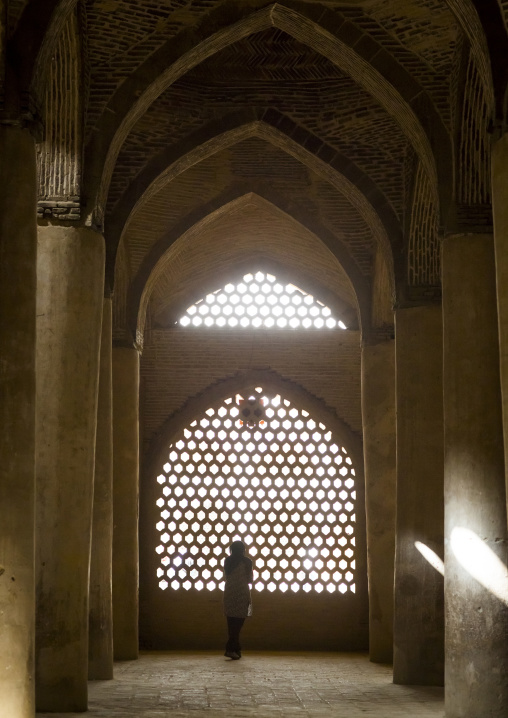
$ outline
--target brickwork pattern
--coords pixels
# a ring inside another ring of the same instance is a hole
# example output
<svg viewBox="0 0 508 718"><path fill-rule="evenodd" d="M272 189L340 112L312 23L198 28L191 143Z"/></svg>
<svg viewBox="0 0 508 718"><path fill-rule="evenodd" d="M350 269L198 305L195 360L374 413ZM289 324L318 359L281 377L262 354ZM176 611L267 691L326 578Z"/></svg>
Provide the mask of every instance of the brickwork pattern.
<svg viewBox="0 0 508 718"><path fill-rule="evenodd" d="M115 680L89 683L89 711L97 718L208 718L269 718L364 718L371 715L382 718L444 718L443 690L439 688L393 685L390 667L369 662L366 654L350 653L246 653L241 661L228 661L217 652L163 652L143 653L138 661L124 662L115 665ZM37 718L78 718L81 714L41 714Z"/></svg>
<svg viewBox="0 0 508 718"><path fill-rule="evenodd" d="M90 53L92 72L92 89L88 133L94 125L108 100L121 83L136 67L168 39L203 20L205 15L220 4L217 0L201 0L197 2L179 2L175 1L139 3L134 0L125 0L121 3L103 0L94 3L89 7ZM363 8L364 16L356 8L348 17L373 34L377 41L384 44L390 52L395 52L399 63L407 62L409 71L413 71L419 59L421 66L432 67L435 73L445 77L456 29L454 18L442 0L426 0L422 2L401 3L401 0L372 3ZM340 2L328 2L327 8L345 10Z"/></svg>
<svg viewBox="0 0 508 718"><path fill-rule="evenodd" d="M490 142L489 127L492 115L492 109L486 101L483 84L474 64L472 55L468 61L461 119L461 133L459 151L459 185L458 189L459 201L465 205L490 204Z"/></svg>
<svg viewBox="0 0 508 718"><path fill-rule="evenodd" d="M445 74L448 69L448 64L453 53L453 41L457 34L456 22L447 4L440 0L388 0L376 0L366 5L365 12L374 19L399 43L412 53L418 56L436 71Z"/></svg>
<svg viewBox="0 0 508 718"><path fill-rule="evenodd" d="M401 167L407 142L394 119L389 116L368 93L338 70L331 62L279 30L269 29L238 42L197 66L174 84L157 99L133 129L122 148L111 184L108 205L109 212L128 185L145 164L169 144L175 144L199 128L230 113L248 108L260 111L273 107L336 149L354 158L357 163L383 190L399 214L402 210L400 185Z"/></svg>
<svg viewBox="0 0 508 718"><path fill-rule="evenodd" d="M7 8L7 26L8 34L11 35L13 34L16 28L18 22L26 5L28 4L28 0L8 0L10 1L6 4Z"/></svg>
<svg viewBox="0 0 508 718"><path fill-rule="evenodd" d="M460 34L455 19L447 6L440 0L429 0L424 3L413 0L409 3L394 2L380 2L379 0L364 8L364 12L352 8L343 10L344 15L349 18L372 37L394 57L422 86L430 95L442 119L450 131L452 124L452 110L448 86L454 69L454 57ZM429 10L433 17L432 24L429 23Z"/></svg>
<svg viewBox="0 0 508 718"><path fill-rule="evenodd" d="M338 300L348 308L347 315L355 317L354 326L358 324L356 296L350 281L337 259L328 248L310 232L265 201L250 195L230 204L227 212L218 212L214 219L207 218L187 232L172 245L147 282L141 303L137 328L140 344L143 340L143 322L146 312L158 323L166 326L177 319L172 306L185 296L188 306L181 306L179 312L202 297L204 292L217 290L224 282L218 280L213 284L213 276L222 277L227 273L230 281L239 279L237 267L244 267L247 271L259 269L261 261L272 261L284 268L286 278L310 293L314 293L327 303L349 327L352 321L341 315L341 309L337 305ZM227 245L227 258L222 250Z"/></svg>
<svg viewBox="0 0 508 718"><path fill-rule="evenodd" d="M350 282L340 264L331 253L313 234L266 202L247 195L244 200L232 205L229 212L219 214L214 221L200 224L175 242L169 251L166 260L162 260L147 289L149 304L147 322L153 316L164 322L164 315L182 295L189 295L188 305L202 296L202 286L208 285L214 276L220 276L240 263L244 266L250 257L251 265L247 269L256 269L261 258L268 258L285 267L288 278L301 285L302 267L305 267L305 279L312 279L331 296L329 300L333 304L333 297L338 298L356 312L356 298ZM117 258L114 300L114 329L116 338L120 338L126 326L126 305L128 285L136 268L130 265L123 241ZM132 238L138 240L154 226L154 217L143 212L132 228ZM221 250L226 241L228 248L227 260ZM211 291L220 288L218 284L207 288ZM307 286L304 280L302 288Z"/></svg>
<svg viewBox="0 0 508 718"><path fill-rule="evenodd" d="M80 219L81 161L81 58L78 24L76 14L71 14L58 39L52 59L46 86L43 111L45 124L43 141L37 145L38 193L38 216L46 218L51 217L62 220L75 221Z"/></svg>
<svg viewBox="0 0 508 718"><path fill-rule="evenodd" d="M391 117L395 117L405 136L410 140L434 182L436 170L429 140L417 115L418 111L412 107L420 91L417 83L384 52L380 61L381 73L368 61L377 46L372 47L367 36L360 38L367 43L366 51L357 53L349 43L350 33L358 40L357 35L341 17L333 18L333 13L326 13L326 24L333 30L329 35L322 31L318 23L321 18L321 10L316 13L308 9L313 19L298 14L285 5L274 4L257 13L246 15L240 22L228 27L224 26L218 33L188 49L181 62L175 62L168 45L164 49L167 69L162 76L150 71L145 93L138 88L145 82L139 74L126 85L123 95L141 96L140 102L129 112L120 126L114 120L113 125L105 119L102 124L109 127L108 134L111 141L105 162L97 198L97 220L101 223L111 177L118 154L135 121L144 113L165 87L175 82L188 71L238 38L244 37L268 26L277 26L330 59L333 64L341 68L372 95ZM427 108L438 135L444 136L441 122L437 121L433 108ZM423 108L429 99L422 95L420 105L420 114L424 119L428 114ZM343 25L342 39L332 34ZM124 109L118 107L117 111L119 117L123 115ZM102 151L97 147L98 156L102 156ZM403 99L409 94L412 100Z"/></svg>
<svg viewBox="0 0 508 718"><path fill-rule="evenodd" d="M438 225L436 199L421 164L419 164L417 170L415 179L408 247L408 282L409 286L440 285L440 246L438 234Z"/></svg>
<svg viewBox="0 0 508 718"><path fill-rule="evenodd" d="M207 13L217 5L217 0L153 0L141 3L137 0L122 0L122 2L111 2L107 0L100 0L88 6L89 50L91 77L90 105L87 121L87 139L108 101L119 86L135 69L170 38L187 28L199 23Z"/></svg>
<svg viewBox="0 0 508 718"><path fill-rule="evenodd" d="M469 44L471 52L475 59L476 70L479 74L481 78L488 103L492 106L494 99L494 92L492 82L491 62L485 32L473 2L465 2L462 0L447 0L448 5L459 21L464 34L462 38L458 38L458 45ZM460 48L456 55L459 56Z"/></svg>
<svg viewBox="0 0 508 718"><path fill-rule="evenodd" d="M371 270L372 235L365 221L342 195L296 160L268 143L258 139L250 139L216 155L191 168L168 185L139 209L133 217L124 235L133 270L138 269L146 254L157 240L177 225L179 221L202 205L210 202L229 188L241 186L255 190L256 186L276 196L280 195L311 222L316 220L332 233L337 234L349 249L352 257L360 270L367 276Z"/></svg>
<svg viewBox="0 0 508 718"><path fill-rule="evenodd" d="M378 247L376 254L375 265L372 287L372 307L371 322L372 328L378 330L384 327L388 327L393 329L394 319L394 313L393 308L395 300L395 292L389 274L385 258Z"/></svg>
<svg viewBox="0 0 508 718"><path fill-rule="evenodd" d="M269 367L320 398L342 418L354 432L361 435L360 370L361 359L359 333L355 331L305 331L289 334L283 331L252 332L243 330L188 330L184 328L174 328L170 330L152 329L150 339L142 354L140 372L140 414L143 433L142 439L145 451L168 417L181 408L189 398L200 393L215 382L248 370L252 367Z"/></svg>
<svg viewBox="0 0 508 718"><path fill-rule="evenodd" d="M199 287L199 276L203 280L221 266L233 266L243 258L252 256L254 265L256 256L276 259L288 268L298 272L298 268L312 259L313 266L306 267L311 275L319 279L321 284L352 307L356 304L353 288L340 264L326 247L311 232L267 203L252 199L231 207L231 213L219 215L214 221L193 230L174 246L167 262L161 263L159 280L153 288L152 311L158 312L169 306L175 293L175 282L178 278L178 288L180 292L188 281L192 281ZM226 260L219 248L227 242L228 255Z"/></svg>

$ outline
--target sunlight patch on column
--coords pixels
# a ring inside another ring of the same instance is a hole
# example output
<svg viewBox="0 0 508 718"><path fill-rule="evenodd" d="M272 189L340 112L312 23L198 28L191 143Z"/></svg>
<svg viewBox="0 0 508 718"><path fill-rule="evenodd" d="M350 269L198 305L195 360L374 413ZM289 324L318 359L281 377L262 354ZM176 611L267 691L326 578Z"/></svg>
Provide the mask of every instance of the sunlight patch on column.
<svg viewBox="0 0 508 718"><path fill-rule="evenodd" d="M440 557L429 547L425 544L419 541L415 541L415 547L429 564L437 571L444 576L444 563Z"/></svg>
<svg viewBox="0 0 508 718"><path fill-rule="evenodd" d="M472 577L500 600L508 606L508 569L501 560L484 541L468 528L456 527L452 530L450 542L452 550L458 561Z"/></svg>

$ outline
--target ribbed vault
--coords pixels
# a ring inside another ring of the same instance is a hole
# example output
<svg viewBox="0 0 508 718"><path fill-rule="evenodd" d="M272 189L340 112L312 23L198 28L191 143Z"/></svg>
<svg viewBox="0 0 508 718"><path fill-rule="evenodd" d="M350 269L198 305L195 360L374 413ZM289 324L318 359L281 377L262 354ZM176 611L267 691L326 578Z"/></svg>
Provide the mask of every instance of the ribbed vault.
<svg viewBox="0 0 508 718"><path fill-rule="evenodd" d="M279 3L251 14L215 31L213 23L206 23L207 34L198 45L194 35L192 48L183 54L175 52L174 43L159 49L157 59L139 69L144 81L134 75L115 95L99 127L104 153L90 145L90 152L104 168L97 197L99 217L104 210L115 163L122 146L128 134L150 105L164 90L197 65L234 42L271 27L278 28L322 55L366 90L398 123L403 134L409 139L435 184L436 178L436 165L429 139L428 122L432 124L432 136L439 137L442 147L437 159L444 173L449 176L446 165L450 160L447 150L449 143L440 118L426 94L413 78L387 54L379 67L390 75L390 81L377 69L359 52L348 44L349 34L339 27L335 32L324 28L312 17L308 17L309 6L298 4L298 11ZM411 106L417 96L418 100L419 114Z"/></svg>
<svg viewBox="0 0 508 718"><path fill-rule="evenodd" d="M169 183L199 163L249 138L259 138L280 149L303 164L316 175L345 196L367 223L372 234L381 245L389 266L393 266L390 245L396 250L401 238L401 227L393 206L374 181L366 174L347 156L322 143L320 139L294 123L287 117L272 110L262 114L263 119L246 120L250 113L243 112L223 119L209 127L203 137L201 132L188 152L185 144L183 151L179 142L176 153L173 145L152 159L121 196L106 225L111 246L115 247L127 223L133 214ZM230 125L232 129L224 129Z"/></svg>

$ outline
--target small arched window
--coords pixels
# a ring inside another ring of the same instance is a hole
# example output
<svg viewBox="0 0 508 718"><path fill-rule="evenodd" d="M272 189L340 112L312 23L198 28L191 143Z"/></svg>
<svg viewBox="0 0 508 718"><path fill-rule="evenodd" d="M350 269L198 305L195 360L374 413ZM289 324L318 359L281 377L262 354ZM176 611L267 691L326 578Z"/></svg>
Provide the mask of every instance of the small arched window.
<svg viewBox="0 0 508 718"><path fill-rule="evenodd" d="M334 317L330 308L314 297L290 283L282 284L271 274L259 271L246 274L238 284L229 283L222 288L210 293L188 308L179 321L180 326L250 328L306 329L315 328L346 329L345 323Z"/></svg>

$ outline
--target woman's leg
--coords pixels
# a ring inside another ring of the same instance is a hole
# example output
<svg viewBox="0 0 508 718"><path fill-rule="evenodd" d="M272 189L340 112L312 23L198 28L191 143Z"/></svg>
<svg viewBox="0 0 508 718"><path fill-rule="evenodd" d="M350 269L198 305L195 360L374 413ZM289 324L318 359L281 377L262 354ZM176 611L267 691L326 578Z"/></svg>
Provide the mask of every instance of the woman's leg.
<svg viewBox="0 0 508 718"><path fill-rule="evenodd" d="M227 617L228 635L228 640L226 646L226 653L237 653L241 650L239 642L239 635L245 619L243 618L231 617Z"/></svg>
<svg viewBox="0 0 508 718"><path fill-rule="evenodd" d="M228 634L228 638L225 649L225 652L228 653L234 652L234 618L227 616L226 618L227 622Z"/></svg>
<svg viewBox="0 0 508 718"><path fill-rule="evenodd" d="M245 619L243 618L232 618L232 631L230 635L233 647L233 649L236 653L240 653L241 647L239 641L240 632L243 626Z"/></svg>

